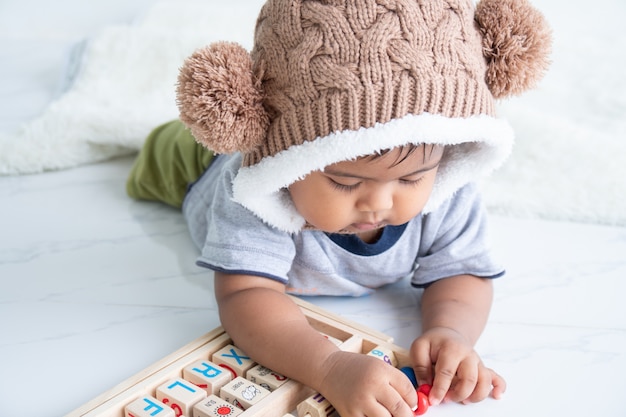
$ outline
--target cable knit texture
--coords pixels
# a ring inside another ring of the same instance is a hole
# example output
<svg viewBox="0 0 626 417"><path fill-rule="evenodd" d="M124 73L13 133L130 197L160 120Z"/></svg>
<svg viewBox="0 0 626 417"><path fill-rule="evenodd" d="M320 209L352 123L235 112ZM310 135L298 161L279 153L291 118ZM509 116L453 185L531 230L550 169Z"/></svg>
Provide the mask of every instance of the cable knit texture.
<svg viewBox="0 0 626 417"><path fill-rule="evenodd" d="M486 65L482 52L481 37L475 26L473 8L468 0L431 1L397 0L376 1L372 0L300 1L268 0L258 19L252 56L258 73L262 73L266 107L272 121L266 140L259 149L246 155L245 165L252 165L265 156L273 155L285 148L328 135L332 132L368 127L410 114L432 113L450 117L466 117L479 114L494 115L493 99L484 80Z"/></svg>
<svg viewBox="0 0 626 417"><path fill-rule="evenodd" d="M549 28L542 15L525 0L481 0L475 9L472 0L267 0L257 20L253 50L248 54L244 49L225 42L213 44L191 56L181 69L178 88L180 115L199 141L212 150L228 153L239 151L245 152L243 166L249 166L290 147L338 132L368 128L410 115L435 114L449 118L466 118L479 115L495 116L494 99L520 93L535 85L548 67L551 37Z"/></svg>

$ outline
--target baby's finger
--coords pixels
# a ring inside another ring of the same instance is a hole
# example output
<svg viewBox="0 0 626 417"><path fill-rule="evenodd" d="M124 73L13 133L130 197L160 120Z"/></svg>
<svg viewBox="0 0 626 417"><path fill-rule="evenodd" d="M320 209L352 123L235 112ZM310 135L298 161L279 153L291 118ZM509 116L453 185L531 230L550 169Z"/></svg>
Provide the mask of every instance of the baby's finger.
<svg viewBox="0 0 626 417"><path fill-rule="evenodd" d="M453 389L448 393L448 397L451 401L460 402L468 398L474 391L479 379L478 360L475 360L467 358L459 364L456 373L456 377Z"/></svg>
<svg viewBox="0 0 626 417"><path fill-rule="evenodd" d="M418 384L418 385L427 384L432 384L433 376L433 370L432 361L430 353L430 345L427 343L421 343L419 339L416 339L411 346L411 356L413 363L413 368Z"/></svg>
<svg viewBox="0 0 626 417"><path fill-rule="evenodd" d="M372 414L365 414L368 415L384 415L388 414L395 417L414 417L413 409L416 408L415 406L411 407L400 397L398 397L397 401L380 403L382 409L380 413Z"/></svg>
<svg viewBox="0 0 626 417"><path fill-rule="evenodd" d="M393 380L391 384L394 389L400 396L404 402L410 409L414 409L417 404L417 395L416 390L413 385L409 378L405 378L403 374L403 376ZM392 413L392 415L396 415Z"/></svg>
<svg viewBox="0 0 626 417"><path fill-rule="evenodd" d="M450 356L442 355L435 365L434 373L434 377L431 390L429 396L430 405L438 405L443 400L451 385L452 381L456 374L457 369L459 365L459 361Z"/></svg>
<svg viewBox="0 0 626 417"><path fill-rule="evenodd" d="M506 390L506 382L503 377L498 374L494 371L489 368L488 369L492 376L491 378L493 387L491 394L492 397L496 399L501 399L502 395Z"/></svg>
<svg viewBox="0 0 626 417"><path fill-rule="evenodd" d="M462 402L468 404L466 403L478 402L484 400L488 396L492 389L492 377L491 373L489 369L482 366L480 366L477 371L478 373L478 379L472 392Z"/></svg>

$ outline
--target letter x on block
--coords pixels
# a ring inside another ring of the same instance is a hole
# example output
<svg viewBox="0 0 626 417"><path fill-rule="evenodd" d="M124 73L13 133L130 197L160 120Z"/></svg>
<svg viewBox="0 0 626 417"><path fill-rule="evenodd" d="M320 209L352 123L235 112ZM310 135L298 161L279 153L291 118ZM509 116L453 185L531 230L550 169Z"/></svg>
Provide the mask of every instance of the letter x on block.
<svg viewBox="0 0 626 417"><path fill-rule="evenodd" d="M233 377L233 379L239 376L245 377L246 371L256 365L243 351L233 345L228 344L224 347L213 354L212 361L222 367L230 371Z"/></svg>

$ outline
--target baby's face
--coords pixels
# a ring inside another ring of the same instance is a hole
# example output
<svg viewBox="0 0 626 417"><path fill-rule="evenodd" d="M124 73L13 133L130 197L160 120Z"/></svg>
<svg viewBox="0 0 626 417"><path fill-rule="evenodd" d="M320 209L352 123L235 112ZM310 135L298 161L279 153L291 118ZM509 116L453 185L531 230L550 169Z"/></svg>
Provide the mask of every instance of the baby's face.
<svg viewBox="0 0 626 417"><path fill-rule="evenodd" d="M289 188L290 195L296 208L306 221L317 229L329 232L355 233L365 241L370 241L376 237L380 229L387 225L402 225L420 213L430 196L441 157L443 153L443 147L422 145L410 153L405 149L397 148L375 158L366 157L351 161L345 161L327 166L323 171L312 172L303 179L292 184Z"/></svg>

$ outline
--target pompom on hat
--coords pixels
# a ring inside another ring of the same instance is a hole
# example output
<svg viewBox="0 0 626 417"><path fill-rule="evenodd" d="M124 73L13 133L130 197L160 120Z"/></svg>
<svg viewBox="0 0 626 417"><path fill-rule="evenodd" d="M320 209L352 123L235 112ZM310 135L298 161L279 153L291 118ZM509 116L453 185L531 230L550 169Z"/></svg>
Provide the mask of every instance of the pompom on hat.
<svg viewBox="0 0 626 417"><path fill-rule="evenodd" d="M481 0L475 8L471 0L267 0L257 20L253 51L249 52L235 43L219 42L197 51L185 61L179 76L177 94L180 116L198 142L218 153L242 152L243 164L233 182L233 198L272 226L288 232L299 232L306 223L293 206L286 187L314 171L323 169L328 165L411 143L446 145L433 192L423 212L432 211L463 185L488 175L504 161L511 151L514 133L507 122L496 117L494 100L519 94L535 86L549 66L551 32L542 15L525 0Z"/></svg>

